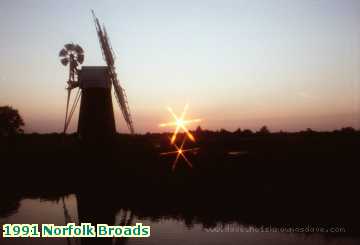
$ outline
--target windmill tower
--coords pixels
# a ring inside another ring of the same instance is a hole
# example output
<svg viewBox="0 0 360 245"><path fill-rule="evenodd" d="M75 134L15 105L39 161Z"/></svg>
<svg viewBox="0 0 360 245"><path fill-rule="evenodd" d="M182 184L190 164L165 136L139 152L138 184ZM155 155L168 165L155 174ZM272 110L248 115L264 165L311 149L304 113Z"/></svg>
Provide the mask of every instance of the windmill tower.
<svg viewBox="0 0 360 245"><path fill-rule="evenodd" d="M78 74L79 80L79 86L81 90L81 98L79 115L78 126L78 134L80 138L86 141L97 141L110 138L115 135L116 132L113 108L111 94L111 85L108 73L108 67L104 66L83 66Z"/></svg>
<svg viewBox="0 0 360 245"><path fill-rule="evenodd" d="M105 28L101 28L99 21L92 11L97 33L104 58L106 62L107 66L84 66L79 70L78 65L83 63L84 57L83 50L79 45L71 44L66 44L64 49L60 50L61 63L64 65L70 64L69 69L69 79L67 89L68 93L64 129L65 134L73 114L80 99L80 108L77 132L81 139L88 141L95 142L111 138L116 132L111 92L113 87L117 102L120 107L122 114L131 134L135 132L126 96L125 91L120 85L115 69L113 52L111 48ZM69 112L69 104L71 91L77 87L77 92L72 104Z"/></svg>

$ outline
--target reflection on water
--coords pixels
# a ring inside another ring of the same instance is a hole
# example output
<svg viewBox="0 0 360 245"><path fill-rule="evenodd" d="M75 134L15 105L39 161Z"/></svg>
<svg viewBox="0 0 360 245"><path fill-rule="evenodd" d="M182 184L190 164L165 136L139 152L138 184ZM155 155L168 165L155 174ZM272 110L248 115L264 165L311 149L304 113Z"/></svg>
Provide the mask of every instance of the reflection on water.
<svg viewBox="0 0 360 245"><path fill-rule="evenodd" d="M64 197L60 197L54 200L46 200L37 198L19 200L19 205L13 205L15 210L6 210L6 212L0 214L4 217L0 219L1 225L5 223L36 223L40 224L49 223L53 223L59 225L69 222L81 223L82 222L90 222L94 224L101 223L106 223L112 225L130 225L140 221L145 225L151 225L151 237L147 238L111 239L74 239L68 240L63 238L9 239L0 238L0 245L29 244L57 244L61 245L76 244L138 244L207 244L267 244L271 243L280 244L341 244L352 245L359 244L360 239L356 238L349 238L341 236L333 237L329 237L319 234L308 235L302 234L298 234L247 232L209 232L202 224L196 223L189 224L185 220L174 217L148 217L141 215L137 215L132 210L120 207L107 196L97 196L95 200L92 195L82 194L73 194ZM238 223L234 224L230 224L240 228L245 226ZM218 223L214 228L222 228L222 224ZM1 211L4 211L4 205L1 205Z"/></svg>
<svg viewBox="0 0 360 245"><path fill-rule="evenodd" d="M227 153L229 156L232 156L245 155L249 153L246 151L230 151Z"/></svg>

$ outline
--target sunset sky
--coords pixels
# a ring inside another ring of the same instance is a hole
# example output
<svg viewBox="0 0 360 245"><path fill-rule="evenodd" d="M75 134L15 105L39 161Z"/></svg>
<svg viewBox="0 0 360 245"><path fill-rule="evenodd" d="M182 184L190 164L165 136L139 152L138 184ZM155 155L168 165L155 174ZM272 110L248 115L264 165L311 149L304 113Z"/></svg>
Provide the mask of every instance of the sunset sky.
<svg viewBox="0 0 360 245"><path fill-rule="evenodd" d="M126 90L137 133L169 130L158 127L159 123L170 121L172 117L165 108L170 105L179 114L185 104L189 103L189 117L202 118L201 127L215 130L223 128L230 130L241 128L258 129L265 124L273 131L283 130L294 131L309 128L317 130L330 130L346 126L360 127L360 0L304 0L300 1L276 0L255 0L251 1L231 0L179 0L65 1L20 1L2 0L0 4L0 105L10 105L19 110L26 123L25 132L61 132L65 113L66 83L69 69L61 65L57 55L65 43L73 42L82 46L85 52L85 65L105 65L102 56L90 10L94 9L98 17L106 26L112 46L116 54L116 67L121 83ZM117 128L118 132L128 132L114 99ZM77 123L77 112L70 131L74 130Z"/></svg>

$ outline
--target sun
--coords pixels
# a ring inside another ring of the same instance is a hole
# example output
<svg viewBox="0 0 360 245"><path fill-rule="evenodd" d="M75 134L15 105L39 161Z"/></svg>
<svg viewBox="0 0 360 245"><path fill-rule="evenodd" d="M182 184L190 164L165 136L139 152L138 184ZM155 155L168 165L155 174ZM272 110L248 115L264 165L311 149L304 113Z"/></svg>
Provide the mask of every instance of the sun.
<svg viewBox="0 0 360 245"><path fill-rule="evenodd" d="M165 127L174 126L175 128L174 132L171 138L171 144L173 144L175 142L177 135L181 128L182 129L184 133L185 132L189 139L195 142L195 138L194 137L191 133L186 126L187 125L191 123L198 122L202 121L200 120L202 119L195 119L187 120L185 119L186 113L188 109L188 104L185 105L180 117L179 117L173 112L172 108L168 107L167 108L167 109L173 117L175 120L176 121L165 123L163 123L158 126L163 127Z"/></svg>
<svg viewBox="0 0 360 245"><path fill-rule="evenodd" d="M183 127L184 125L184 121L181 119L180 119L176 121L176 125L180 127Z"/></svg>

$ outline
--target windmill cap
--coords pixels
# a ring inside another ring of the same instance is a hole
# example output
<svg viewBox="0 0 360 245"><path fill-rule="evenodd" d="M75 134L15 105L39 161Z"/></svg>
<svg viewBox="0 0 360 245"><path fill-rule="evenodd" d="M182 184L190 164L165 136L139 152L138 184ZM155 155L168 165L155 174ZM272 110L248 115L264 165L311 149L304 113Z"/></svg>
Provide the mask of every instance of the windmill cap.
<svg viewBox="0 0 360 245"><path fill-rule="evenodd" d="M106 66L82 66L81 70L78 72L79 76L80 88L84 89L89 88L105 88L110 89L111 87L111 82L108 73L108 67Z"/></svg>

